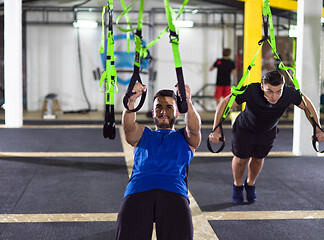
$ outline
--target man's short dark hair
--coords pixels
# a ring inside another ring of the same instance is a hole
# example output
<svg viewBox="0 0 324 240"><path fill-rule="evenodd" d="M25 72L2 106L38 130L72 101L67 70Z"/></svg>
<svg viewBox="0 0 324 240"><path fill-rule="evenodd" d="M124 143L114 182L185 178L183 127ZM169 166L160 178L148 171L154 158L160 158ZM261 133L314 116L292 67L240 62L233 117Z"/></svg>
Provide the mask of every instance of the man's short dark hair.
<svg viewBox="0 0 324 240"><path fill-rule="evenodd" d="M156 93L153 99L153 101L158 97L171 97L176 101L177 99L175 94L173 90L165 89L163 89Z"/></svg>
<svg viewBox="0 0 324 240"><path fill-rule="evenodd" d="M227 48L223 49L223 56L226 57L230 56L231 54L231 49L230 48Z"/></svg>
<svg viewBox="0 0 324 240"><path fill-rule="evenodd" d="M277 86L281 84L284 84L285 80L283 75L280 72L276 71L269 71L263 76L262 81L263 84L269 84L273 86Z"/></svg>

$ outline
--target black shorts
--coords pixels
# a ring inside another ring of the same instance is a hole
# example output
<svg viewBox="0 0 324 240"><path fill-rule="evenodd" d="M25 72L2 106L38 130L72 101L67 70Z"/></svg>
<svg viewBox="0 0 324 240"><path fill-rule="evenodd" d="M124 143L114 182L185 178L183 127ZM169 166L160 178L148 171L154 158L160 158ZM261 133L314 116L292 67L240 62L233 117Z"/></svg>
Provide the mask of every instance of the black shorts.
<svg viewBox="0 0 324 240"><path fill-rule="evenodd" d="M252 132L248 129L239 127L236 121L233 125L232 138L232 151L234 155L240 158L248 158L253 157L261 159L266 157L272 148L279 129L275 127L269 131L265 132L258 133Z"/></svg>
<svg viewBox="0 0 324 240"><path fill-rule="evenodd" d="M153 222L156 222L156 229L157 239L166 240L193 240L193 228L191 212L188 199L182 195L158 189L153 190L132 194L124 198L122 202L117 221L117 225L116 240L148 240L152 238Z"/></svg>

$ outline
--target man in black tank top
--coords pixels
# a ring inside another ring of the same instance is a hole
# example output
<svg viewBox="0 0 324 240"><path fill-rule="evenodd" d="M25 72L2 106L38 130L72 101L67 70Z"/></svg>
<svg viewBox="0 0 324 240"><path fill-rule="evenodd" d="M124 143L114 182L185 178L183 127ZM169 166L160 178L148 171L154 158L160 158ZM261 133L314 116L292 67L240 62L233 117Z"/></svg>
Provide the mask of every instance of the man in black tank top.
<svg viewBox="0 0 324 240"><path fill-rule="evenodd" d="M245 110L239 114L233 125L232 138L232 151L234 155L232 162L232 169L234 181L232 201L241 205L244 201L243 194L243 189L246 190L247 201L250 203L256 202L257 198L255 190L255 182L263 166L264 160L272 148L278 131L277 126L280 118L292 103L293 104L304 110L307 118L310 119L309 114L299 91L292 87L285 85L284 77L277 71L269 71L263 78L261 83L253 83L247 86L244 92L236 97L235 101L232 108L236 107L246 101ZM213 129L217 126L231 96L227 96L217 107ZM316 122L320 127L318 116L310 100L304 94L303 96L305 101ZM217 144L221 136L219 126L214 132L209 135L209 140ZM324 141L324 134L318 127L316 136L319 142ZM243 183L244 169L248 161L248 175Z"/></svg>

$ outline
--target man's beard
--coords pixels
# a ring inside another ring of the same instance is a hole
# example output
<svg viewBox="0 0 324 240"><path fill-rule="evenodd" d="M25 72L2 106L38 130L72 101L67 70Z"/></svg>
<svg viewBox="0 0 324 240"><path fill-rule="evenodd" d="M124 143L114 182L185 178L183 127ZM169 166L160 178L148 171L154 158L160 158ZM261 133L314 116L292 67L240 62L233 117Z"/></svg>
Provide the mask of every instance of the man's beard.
<svg viewBox="0 0 324 240"><path fill-rule="evenodd" d="M154 117L154 123L158 128L165 129L169 128L172 129L175 124L176 120L176 118L172 117L174 118L168 118L169 122L170 123L163 122L159 122L158 118L156 117Z"/></svg>

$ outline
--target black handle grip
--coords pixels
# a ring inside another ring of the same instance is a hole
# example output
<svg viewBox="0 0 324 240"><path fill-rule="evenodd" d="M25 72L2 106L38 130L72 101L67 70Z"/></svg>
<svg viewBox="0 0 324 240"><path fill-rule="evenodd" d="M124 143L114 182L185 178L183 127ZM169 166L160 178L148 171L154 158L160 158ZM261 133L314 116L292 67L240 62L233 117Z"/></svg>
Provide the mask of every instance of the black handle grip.
<svg viewBox="0 0 324 240"><path fill-rule="evenodd" d="M323 150L318 149L316 145L316 143L318 140L316 136L316 127L318 127L323 133L324 131L316 122L313 118L311 118L313 123L312 125L313 127L313 137L312 144L315 151L319 153L323 153L324 152L324 148Z"/></svg>
<svg viewBox="0 0 324 240"><path fill-rule="evenodd" d="M114 139L116 134L115 123L114 109L114 105L106 105L105 119L103 129L103 134L104 138Z"/></svg>
<svg viewBox="0 0 324 240"><path fill-rule="evenodd" d="M176 68L176 72L178 84L178 87L180 95L178 93L177 96L177 103L178 109L180 113L186 113L188 110L188 108L186 94L185 85L183 76L182 67L178 67L180 68Z"/></svg>
<svg viewBox="0 0 324 240"><path fill-rule="evenodd" d="M214 153L218 153L222 151L223 150L225 146L225 142L223 132L223 130L221 130L221 138L219 139L222 144L217 151L214 151L211 146L209 138L207 138L207 146L210 152Z"/></svg>
<svg viewBox="0 0 324 240"><path fill-rule="evenodd" d="M223 131L222 124L225 119L225 118L222 117L220 121L216 127L214 128L212 132L213 132L219 127L221 131L221 137L219 139L222 143L222 144L217 151L214 151L211 146L209 139L208 137L207 140L207 146L210 152L214 153L218 153L222 151L224 149L225 145L225 140Z"/></svg>
<svg viewBox="0 0 324 240"><path fill-rule="evenodd" d="M133 89L137 81L143 85L139 74L139 69L138 67L134 65L134 71L129 84L123 100L124 107L128 110L132 112L137 112L143 105L145 101L146 96L146 92L143 92L141 98L140 102L137 107L133 109L129 109L128 106L128 102L130 97L136 93L132 92Z"/></svg>

